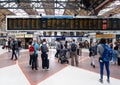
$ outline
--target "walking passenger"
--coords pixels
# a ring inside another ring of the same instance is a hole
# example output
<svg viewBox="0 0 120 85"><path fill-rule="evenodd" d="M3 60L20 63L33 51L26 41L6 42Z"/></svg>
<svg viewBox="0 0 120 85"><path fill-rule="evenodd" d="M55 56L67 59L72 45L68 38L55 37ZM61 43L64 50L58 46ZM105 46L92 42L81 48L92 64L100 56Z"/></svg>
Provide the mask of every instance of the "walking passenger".
<svg viewBox="0 0 120 85"><path fill-rule="evenodd" d="M92 43L89 49L89 56L91 59L91 67L92 65L94 69L95 68L95 64L94 60L95 56L95 45L96 44Z"/></svg>
<svg viewBox="0 0 120 85"><path fill-rule="evenodd" d="M11 59L12 61L14 56L15 56L15 60L17 60L16 49L17 51L18 46L16 41L14 40L16 39L13 39L12 44L12 55Z"/></svg>
<svg viewBox="0 0 120 85"><path fill-rule="evenodd" d="M11 48L11 38L9 38L8 41L8 52L10 52Z"/></svg>

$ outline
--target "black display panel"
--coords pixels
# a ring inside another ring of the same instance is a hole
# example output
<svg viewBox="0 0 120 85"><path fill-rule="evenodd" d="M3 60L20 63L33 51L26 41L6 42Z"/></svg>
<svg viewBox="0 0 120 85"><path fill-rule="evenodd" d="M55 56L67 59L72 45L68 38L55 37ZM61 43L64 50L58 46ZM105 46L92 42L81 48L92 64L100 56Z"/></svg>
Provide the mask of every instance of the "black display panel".
<svg viewBox="0 0 120 85"><path fill-rule="evenodd" d="M67 18L7 18L7 30L120 30L120 19L118 18L69 18L71 19Z"/></svg>

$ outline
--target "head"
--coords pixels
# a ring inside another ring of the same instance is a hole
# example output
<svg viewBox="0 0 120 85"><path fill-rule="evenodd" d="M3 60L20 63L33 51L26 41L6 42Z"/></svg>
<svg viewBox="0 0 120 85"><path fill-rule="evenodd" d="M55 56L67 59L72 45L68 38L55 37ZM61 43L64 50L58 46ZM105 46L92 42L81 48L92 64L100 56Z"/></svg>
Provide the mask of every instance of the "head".
<svg viewBox="0 0 120 85"><path fill-rule="evenodd" d="M71 40L74 42L75 42L75 39Z"/></svg>
<svg viewBox="0 0 120 85"><path fill-rule="evenodd" d="M101 37L100 43L102 44L106 44L106 39L102 38Z"/></svg>
<svg viewBox="0 0 120 85"><path fill-rule="evenodd" d="M33 39L33 42L36 43L37 43L37 39Z"/></svg>
<svg viewBox="0 0 120 85"><path fill-rule="evenodd" d="M46 41L45 37L42 41L42 42L46 42Z"/></svg>

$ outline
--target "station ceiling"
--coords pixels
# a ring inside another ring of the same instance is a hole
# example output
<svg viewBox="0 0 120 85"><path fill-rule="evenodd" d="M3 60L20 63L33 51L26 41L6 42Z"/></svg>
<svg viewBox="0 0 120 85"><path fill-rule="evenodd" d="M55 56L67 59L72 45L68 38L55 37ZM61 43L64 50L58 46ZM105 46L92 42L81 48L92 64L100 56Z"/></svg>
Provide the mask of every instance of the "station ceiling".
<svg viewBox="0 0 120 85"><path fill-rule="evenodd" d="M120 13L120 4L118 4L118 2L120 3L120 1L118 0L0 0L0 26L4 25L2 26L4 27L6 15L70 15L89 16L93 15L98 16L106 16L108 17L112 15L112 16ZM111 5L112 3L116 3L115 5ZM109 9L110 8L112 9Z"/></svg>

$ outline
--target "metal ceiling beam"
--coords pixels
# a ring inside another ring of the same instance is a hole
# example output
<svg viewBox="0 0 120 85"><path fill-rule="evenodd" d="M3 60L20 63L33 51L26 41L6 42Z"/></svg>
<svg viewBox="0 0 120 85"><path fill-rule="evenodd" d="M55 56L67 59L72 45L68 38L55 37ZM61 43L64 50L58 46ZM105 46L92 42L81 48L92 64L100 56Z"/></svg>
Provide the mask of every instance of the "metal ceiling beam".
<svg viewBox="0 0 120 85"><path fill-rule="evenodd" d="M11 1L0 1L0 9L6 9L4 8L11 9L32 9L34 7L36 9L74 9L78 8L78 6L80 3L80 1L35 1L37 0L33 1L35 0L31 1L25 0L20 0L18 3L17 0L13 0ZM17 7L12 6L8 5L6 8L3 4L2 6L2 3L9 3L7 4L14 3L18 4L23 3L34 3L32 2L39 4L37 5L33 4L30 8L30 6L27 7L27 6L22 7L18 5ZM51 6L53 7L49 6L49 3L57 5L58 4L62 4L60 5L65 4L72 5L74 6L64 7L55 7ZM44 7L40 5L42 4L40 3L44 3ZM77 4L78 4L78 5L77 6Z"/></svg>
<svg viewBox="0 0 120 85"><path fill-rule="evenodd" d="M55 14L55 10L54 9L44 9L46 14L46 15L54 15ZM41 6L43 6L44 8L46 7L46 5L53 8L54 7L54 3L48 3L46 4L46 3L42 3ZM49 0L50 2L54 2L54 0ZM41 0L41 1L45 1L45 0ZM46 1L47 1L47 0Z"/></svg>
<svg viewBox="0 0 120 85"><path fill-rule="evenodd" d="M98 12L103 8L105 8L103 7L109 3L113 2L115 0L105 0L104 2L97 7L96 6L95 13L97 16L98 14Z"/></svg>

